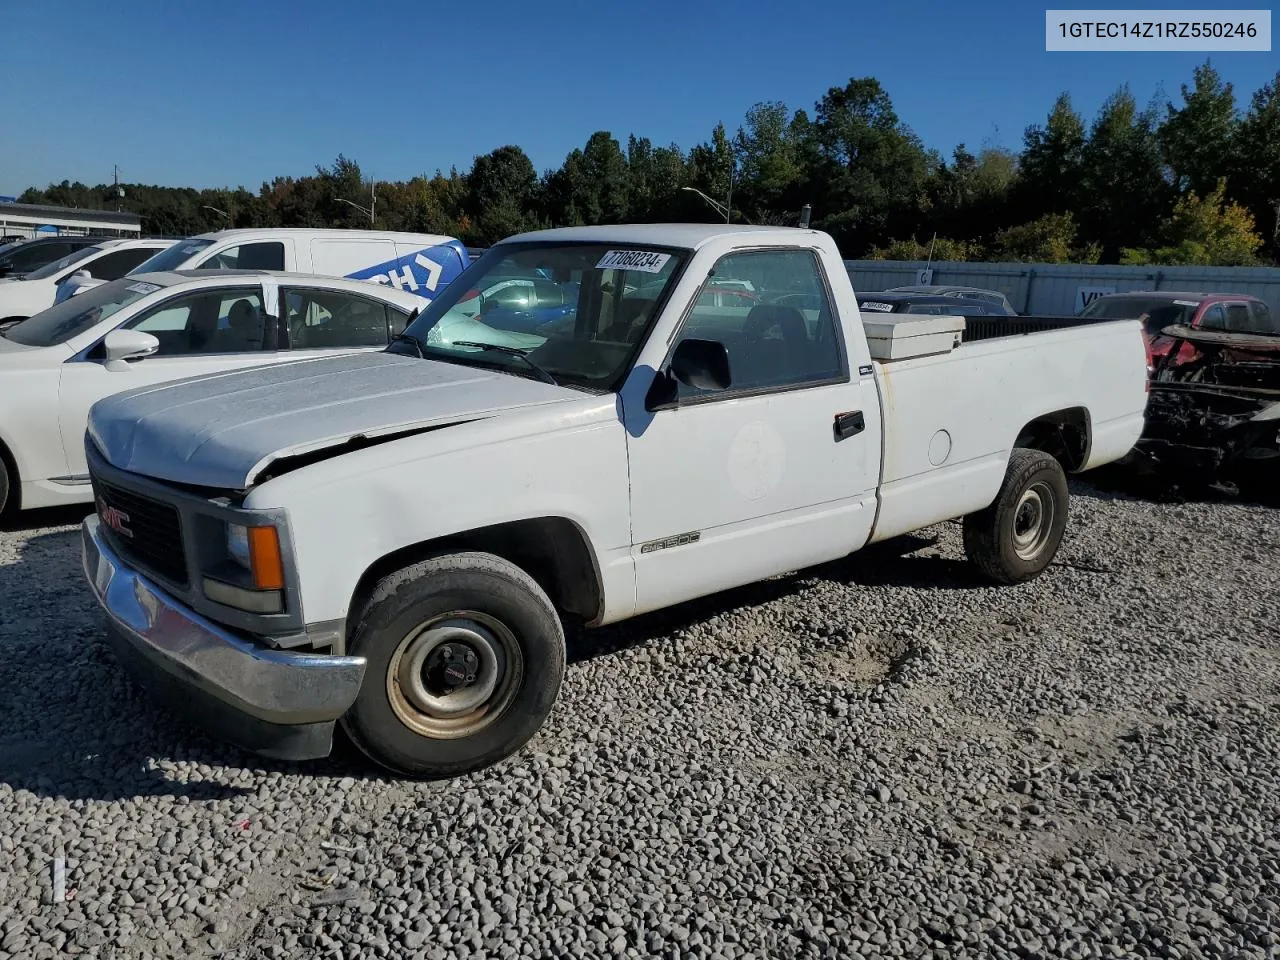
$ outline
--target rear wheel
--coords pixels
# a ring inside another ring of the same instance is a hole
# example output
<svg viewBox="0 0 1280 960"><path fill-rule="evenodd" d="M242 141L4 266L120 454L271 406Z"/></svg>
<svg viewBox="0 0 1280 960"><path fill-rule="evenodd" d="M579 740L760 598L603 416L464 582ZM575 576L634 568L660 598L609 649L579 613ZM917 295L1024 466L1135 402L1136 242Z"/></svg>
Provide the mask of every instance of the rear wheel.
<svg viewBox="0 0 1280 960"><path fill-rule="evenodd" d="M554 704L564 671L564 636L559 617L545 592L524 571L500 557L482 553L454 553L429 559L385 577L375 588L350 639L349 652L369 659L362 691L341 723L356 746L374 761L400 775L419 778L455 777L495 763L515 753L538 731Z"/></svg>
<svg viewBox="0 0 1280 960"><path fill-rule="evenodd" d="M983 575L996 582L1006 584L1020 583L1038 576L1053 560L1060 546L1067 520L1069 496L1064 469L1056 459L1043 451L1025 448L1014 448L999 495L990 506L964 518L963 529L966 554Z"/></svg>

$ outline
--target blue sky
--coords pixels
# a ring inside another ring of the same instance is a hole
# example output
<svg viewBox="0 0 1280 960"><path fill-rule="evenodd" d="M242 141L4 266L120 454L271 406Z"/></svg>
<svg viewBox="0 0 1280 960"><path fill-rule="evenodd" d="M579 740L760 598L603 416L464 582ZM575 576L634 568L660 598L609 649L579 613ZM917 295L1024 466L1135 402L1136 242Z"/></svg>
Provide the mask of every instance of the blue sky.
<svg viewBox="0 0 1280 960"><path fill-rule="evenodd" d="M598 2L381 2L233 0L196 4L170 0L44 0L6 5L0 13L7 81L0 103L0 195L63 179L108 182L116 162L125 181L204 187L243 185L254 191L272 175L304 175L343 152L378 179L401 179L455 164L465 170L474 156L511 142L524 147L540 171L554 166L598 128L691 147L723 120L732 132L751 103L769 99L808 109L826 90L855 76L874 75L886 86L900 115L928 144L949 154L955 143L1018 145L1026 124L1042 121L1058 92L1066 88L1087 118L1122 81L1144 102L1161 89L1176 100L1204 53L1045 53L1043 4L981 0L963 4L781 0ZM1242 105L1280 66L1273 52L1212 54Z"/></svg>

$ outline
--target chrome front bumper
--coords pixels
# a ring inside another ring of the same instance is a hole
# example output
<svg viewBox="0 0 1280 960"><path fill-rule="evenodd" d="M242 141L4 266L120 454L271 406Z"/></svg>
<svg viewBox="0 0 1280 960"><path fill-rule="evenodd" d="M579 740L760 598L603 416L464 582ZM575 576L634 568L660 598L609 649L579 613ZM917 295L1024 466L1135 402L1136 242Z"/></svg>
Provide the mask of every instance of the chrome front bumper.
<svg viewBox="0 0 1280 960"><path fill-rule="evenodd" d="M170 597L146 577L130 568L105 540L98 517L90 516L82 523L83 570L107 619L109 639L122 664L176 711L201 723L218 737L263 755L295 760L327 756L331 749L334 723L355 702L367 664L363 657L321 655L273 650L226 630Z"/></svg>

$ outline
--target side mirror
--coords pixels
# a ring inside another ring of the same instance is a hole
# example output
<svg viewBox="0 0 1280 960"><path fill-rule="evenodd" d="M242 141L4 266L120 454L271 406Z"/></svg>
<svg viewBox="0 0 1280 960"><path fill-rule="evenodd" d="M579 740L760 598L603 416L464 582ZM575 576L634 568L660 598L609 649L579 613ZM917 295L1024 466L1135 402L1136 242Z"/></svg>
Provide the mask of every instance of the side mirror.
<svg viewBox="0 0 1280 960"><path fill-rule="evenodd" d="M92 279L92 276L89 270L83 268L74 272L68 279L73 279L77 281L82 281Z"/></svg>
<svg viewBox="0 0 1280 960"><path fill-rule="evenodd" d="M718 341L699 339L685 339L677 346L670 363L670 373L678 381L696 389L717 391L728 389L732 382L728 353L724 344Z"/></svg>
<svg viewBox="0 0 1280 960"><path fill-rule="evenodd" d="M672 356L668 369L656 374L645 397L646 410L652 411L675 402L678 394L678 384L682 383L697 389L717 391L727 389L732 382L727 349L720 341L693 339L685 339L679 344Z"/></svg>
<svg viewBox="0 0 1280 960"><path fill-rule="evenodd" d="M120 370L127 369L127 361L140 359L154 354L159 350L160 342L154 335L136 330L116 329L107 334L103 341L106 362L105 367L109 370Z"/></svg>

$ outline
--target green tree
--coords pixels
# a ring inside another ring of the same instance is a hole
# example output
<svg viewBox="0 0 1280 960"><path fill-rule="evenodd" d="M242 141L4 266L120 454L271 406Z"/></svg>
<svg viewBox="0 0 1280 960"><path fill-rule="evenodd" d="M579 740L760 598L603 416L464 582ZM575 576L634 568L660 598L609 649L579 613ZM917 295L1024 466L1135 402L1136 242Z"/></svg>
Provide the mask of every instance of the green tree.
<svg viewBox="0 0 1280 960"><path fill-rule="evenodd" d="M1232 195L1252 211L1272 259L1280 259L1280 71L1274 79L1255 93L1248 111L1237 129L1230 152Z"/></svg>
<svg viewBox="0 0 1280 960"><path fill-rule="evenodd" d="M484 243L491 243L513 234L541 226L541 193L539 181L531 161L519 146L507 145L476 157L469 177L465 209L472 221L466 239Z"/></svg>
<svg viewBox="0 0 1280 960"><path fill-rule="evenodd" d="M784 216L783 212L798 208L803 202L799 196L803 178L802 154L796 138L799 127L783 102L765 102L753 105L747 112L744 125L739 128L734 138L734 150L740 164L739 206L751 209L753 222Z"/></svg>
<svg viewBox="0 0 1280 960"><path fill-rule="evenodd" d="M852 79L843 87L832 87L817 104L813 133L817 146L816 164L809 172L810 189L815 195L815 207L825 213L816 224L830 231L838 241L857 247L882 240L900 227L915 228L928 204L926 190L928 156L917 136L899 120L889 96L877 80L869 77Z"/></svg>
<svg viewBox="0 0 1280 960"><path fill-rule="evenodd" d="M1086 133L1083 118L1074 110L1069 93L1059 93L1045 124L1029 126L1024 133L1022 153L1019 158L1019 181L1017 189L1017 203L1023 214L1061 213L1072 209L1080 202L1082 182L1084 177Z"/></svg>
<svg viewBox="0 0 1280 960"><path fill-rule="evenodd" d="M1146 244L1171 206L1171 188L1164 178L1153 106L1141 111L1126 84L1105 101L1092 125L1083 152L1082 194L1076 212L1084 238L1100 244L1103 262L1116 262L1122 247L1133 243Z"/></svg>
<svg viewBox="0 0 1280 960"><path fill-rule="evenodd" d="M1181 84L1183 106L1166 105L1167 115L1159 130L1159 139L1165 161L1171 170L1174 183L1180 193L1191 191L1203 195L1213 190L1218 180L1224 173L1239 123L1232 83L1224 81L1207 60L1194 70L1194 88Z"/></svg>
<svg viewBox="0 0 1280 960"><path fill-rule="evenodd" d="M988 251L988 259L994 261L1050 263L1098 263L1101 249L1096 245L1077 246L1078 229L1072 214L1068 212L1060 214L1046 214L1028 223L1006 228L997 232Z"/></svg>
<svg viewBox="0 0 1280 960"><path fill-rule="evenodd" d="M1242 266L1254 265L1263 239L1256 233L1253 215L1242 205L1229 201L1225 195L1225 179L1221 179L1211 192L1203 197L1192 191L1175 203L1173 214L1162 224L1161 235L1164 242L1156 248L1125 248L1120 261L1127 264Z"/></svg>
<svg viewBox="0 0 1280 960"><path fill-rule="evenodd" d="M567 225L617 223L627 218L630 185L629 168L618 141L607 131L597 131L591 135L583 149L575 149L567 157L560 170L545 178L548 209L552 222Z"/></svg>
<svg viewBox="0 0 1280 960"><path fill-rule="evenodd" d="M867 254L866 259L878 260L901 261L961 262L981 258L982 250L980 246L968 242L941 237L921 243L914 237L904 240L892 240L883 246L873 246Z"/></svg>

